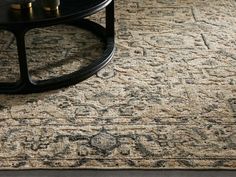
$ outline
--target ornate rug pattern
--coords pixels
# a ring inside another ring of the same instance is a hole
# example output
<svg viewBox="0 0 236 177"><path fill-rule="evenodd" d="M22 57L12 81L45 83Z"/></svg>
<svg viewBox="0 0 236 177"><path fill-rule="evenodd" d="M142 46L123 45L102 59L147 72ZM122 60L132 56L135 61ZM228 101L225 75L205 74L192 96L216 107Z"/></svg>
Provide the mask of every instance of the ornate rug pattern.
<svg viewBox="0 0 236 177"><path fill-rule="evenodd" d="M38 94L22 95L0 95L0 169L51 168L202 168L236 168L236 10L236 0L116 0L116 42L117 50L113 60L109 65L92 77L81 83L67 88ZM27 35L27 52L33 77L39 79L48 78L72 71L89 63L102 52L103 47L98 38L88 32L69 26L60 25L58 26L30 31ZM16 80L18 73L15 40L9 32L0 31L0 61L1 81L8 80ZM102 11L91 19L104 23L104 15Z"/></svg>

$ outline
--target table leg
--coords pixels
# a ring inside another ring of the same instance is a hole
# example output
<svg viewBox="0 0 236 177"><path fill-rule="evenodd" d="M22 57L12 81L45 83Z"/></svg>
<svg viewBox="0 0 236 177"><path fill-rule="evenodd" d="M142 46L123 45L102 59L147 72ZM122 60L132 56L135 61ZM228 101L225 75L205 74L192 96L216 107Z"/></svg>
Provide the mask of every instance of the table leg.
<svg viewBox="0 0 236 177"><path fill-rule="evenodd" d="M114 14L114 0L112 0L112 1L106 8L106 27L107 35L110 36L114 36L115 34L115 29Z"/></svg>
<svg viewBox="0 0 236 177"><path fill-rule="evenodd" d="M28 69L27 58L26 54L25 41L25 34L24 30L15 32L13 29L12 31L16 39L17 48L19 65L20 73L20 79L16 82L11 83L11 82L4 83L0 83L0 93L26 93L30 91L34 86L34 83L31 81Z"/></svg>
<svg viewBox="0 0 236 177"><path fill-rule="evenodd" d="M25 44L25 33L21 32L17 33L15 33L16 41L17 44L18 58L20 70L20 82L25 85L25 84L30 85L31 85L31 82L29 74L27 60Z"/></svg>

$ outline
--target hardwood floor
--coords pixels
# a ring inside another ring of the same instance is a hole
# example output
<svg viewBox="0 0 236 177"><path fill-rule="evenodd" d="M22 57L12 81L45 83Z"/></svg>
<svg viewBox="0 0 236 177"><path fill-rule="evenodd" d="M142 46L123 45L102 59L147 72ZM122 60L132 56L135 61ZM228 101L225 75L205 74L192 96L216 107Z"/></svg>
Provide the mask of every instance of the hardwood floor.
<svg viewBox="0 0 236 177"><path fill-rule="evenodd" d="M236 175L236 171L230 170L232 171L220 170L217 171L213 170L202 171L184 170L132 170L27 170L23 171L0 171L0 177L235 177Z"/></svg>

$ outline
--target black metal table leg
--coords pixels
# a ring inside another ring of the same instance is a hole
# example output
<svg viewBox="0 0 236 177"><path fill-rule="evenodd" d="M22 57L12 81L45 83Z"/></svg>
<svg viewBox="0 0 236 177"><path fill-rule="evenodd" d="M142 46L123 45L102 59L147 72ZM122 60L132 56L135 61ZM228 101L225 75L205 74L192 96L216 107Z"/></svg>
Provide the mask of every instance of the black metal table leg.
<svg viewBox="0 0 236 177"><path fill-rule="evenodd" d="M17 32L19 33L15 33L17 47L18 57L20 72L20 81L24 83L30 82L30 78L28 70L27 58L26 54L25 43L25 33L23 32Z"/></svg>
<svg viewBox="0 0 236 177"><path fill-rule="evenodd" d="M112 1L106 8L106 27L107 35L114 37L115 33L115 24L114 19L115 21L114 16L114 0L112 0Z"/></svg>
<svg viewBox="0 0 236 177"><path fill-rule="evenodd" d="M28 70L27 58L25 44L25 34L24 30L20 30L16 32L13 32L15 36L16 40L17 49L19 65L20 74L20 78L17 82L13 83L0 83L0 92L3 93L20 93L25 90L31 90L32 85L33 85L30 79L30 76Z"/></svg>

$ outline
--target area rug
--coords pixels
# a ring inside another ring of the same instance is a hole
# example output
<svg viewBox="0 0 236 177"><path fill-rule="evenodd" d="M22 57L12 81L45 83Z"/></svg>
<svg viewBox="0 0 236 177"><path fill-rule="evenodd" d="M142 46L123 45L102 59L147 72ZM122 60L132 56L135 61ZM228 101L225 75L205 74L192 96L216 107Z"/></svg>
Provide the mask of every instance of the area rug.
<svg viewBox="0 0 236 177"><path fill-rule="evenodd" d="M236 10L236 0L116 0L116 52L112 62L92 77L78 84L66 88L42 93L23 95L0 95L0 169L46 169L61 168L138 169L236 169ZM32 30L27 35L27 52L31 73L34 79L44 79L71 72L86 65L98 57L103 50L103 46L99 39L91 33L66 25L60 25L47 28ZM17 79L18 73L15 40L9 32L0 31L0 61L1 81ZM90 18L104 24L104 11Z"/></svg>

